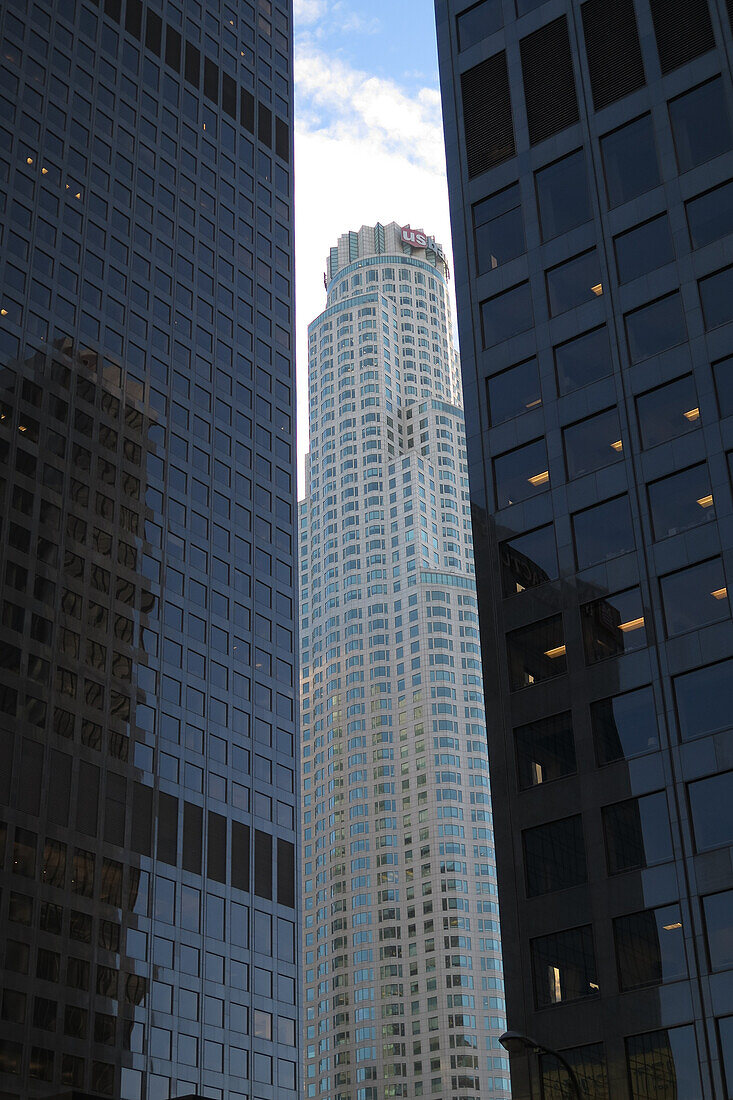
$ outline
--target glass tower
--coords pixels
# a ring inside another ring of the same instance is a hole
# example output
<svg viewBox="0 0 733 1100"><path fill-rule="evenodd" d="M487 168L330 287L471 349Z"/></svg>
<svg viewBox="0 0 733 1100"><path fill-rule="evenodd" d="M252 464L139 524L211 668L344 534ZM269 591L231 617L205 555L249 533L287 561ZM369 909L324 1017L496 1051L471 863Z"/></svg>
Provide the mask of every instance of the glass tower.
<svg viewBox="0 0 733 1100"><path fill-rule="evenodd" d="M733 627L727 577L733 567L731 472L733 460L733 186L732 5L715 0L492 0L436 0L456 262L472 508L489 727L510 1028L564 1053L588 1098L679 1100L733 1096L733 755ZM511 1062L515 1098L570 1096L567 1070L550 1055L538 1059L525 1047Z"/></svg>
<svg viewBox="0 0 733 1100"><path fill-rule="evenodd" d="M439 245L424 233L391 223L344 234L328 256L327 307L309 326L310 451L307 460L307 497L300 505L305 1074L306 1097L321 1100L378 1100L425 1096L474 1100L508 1095L508 1059L497 1042L505 1023L492 825L462 407L447 288L448 268Z"/></svg>
<svg viewBox="0 0 733 1100"><path fill-rule="evenodd" d="M133 1100L159 1100L191 1093L223 1099L296 1097L297 963L295 665L292 301L291 14L288 2L90 1L11 2L0 9L0 605L0 1093L9 1100L77 1091Z"/></svg>

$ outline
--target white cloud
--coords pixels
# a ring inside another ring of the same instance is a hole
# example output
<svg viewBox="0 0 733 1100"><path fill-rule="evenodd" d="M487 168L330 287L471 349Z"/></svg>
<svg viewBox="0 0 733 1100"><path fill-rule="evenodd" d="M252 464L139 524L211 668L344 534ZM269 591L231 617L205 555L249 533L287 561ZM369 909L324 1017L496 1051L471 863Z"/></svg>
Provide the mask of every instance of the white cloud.
<svg viewBox="0 0 733 1100"><path fill-rule="evenodd" d="M294 0L294 17L295 23L303 25L317 22L325 14L327 7L327 0Z"/></svg>

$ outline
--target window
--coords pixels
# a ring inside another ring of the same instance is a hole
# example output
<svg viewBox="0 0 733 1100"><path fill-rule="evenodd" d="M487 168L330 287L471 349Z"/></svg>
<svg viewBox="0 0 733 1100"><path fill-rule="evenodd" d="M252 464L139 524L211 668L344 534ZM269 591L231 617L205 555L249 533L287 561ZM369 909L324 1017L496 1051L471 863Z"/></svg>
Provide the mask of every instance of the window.
<svg viewBox="0 0 733 1100"><path fill-rule="evenodd" d="M582 569L635 549L635 542L628 496L624 495L577 513L572 518L577 568Z"/></svg>
<svg viewBox="0 0 733 1100"><path fill-rule="evenodd" d="M590 711L592 730L597 762L601 766L620 760L630 759L659 748L659 739L655 703L651 686L646 686L633 691L599 700L591 704Z"/></svg>
<svg viewBox="0 0 733 1100"><path fill-rule="evenodd" d="M547 459L546 444L544 438L535 441L498 457L494 461L494 473L498 508L502 508L540 493L549 488L550 479Z"/></svg>
<svg viewBox="0 0 733 1100"><path fill-rule="evenodd" d="M669 110L679 170L685 172L720 155L731 147L732 141L731 125L726 104L726 96L721 78L717 77L706 83L671 100L669 104Z"/></svg>
<svg viewBox="0 0 733 1100"><path fill-rule="evenodd" d="M707 946L711 970L720 970L733 968L733 889L702 897Z"/></svg>
<svg viewBox="0 0 733 1100"><path fill-rule="evenodd" d="M525 864L527 897L533 897L583 884L587 881L587 871L582 819L579 814L557 821L546 823L523 832L523 841Z"/></svg>
<svg viewBox="0 0 733 1100"><path fill-rule="evenodd" d="M590 602L581 606L581 617L586 663L591 664L613 657L622 655L645 647L647 642L644 612L639 588L632 588L620 593Z"/></svg>
<svg viewBox="0 0 733 1100"><path fill-rule="evenodd" d="M608 873L613 874L640 869L672 859L674 855L670 827L666 792L663 791L631 799L605 807L602 812L604 828Z"/></svg>
<svg viewBox="0 0 733 1100"><path fill-rule="evenodd" d="M683 741L695 739L717 731L730 728L733 723L733 658L676 676L673 681L681 736Z"/></svg>
<svg viewBox="0 0 733 1100"><path fill-rule="evenodd" d="M703 851L727 845L733 844L733 771L727 771L688 784L688 788L695 840L697 851Z"/></svg>
<svg viewBox="0 0 733 1100"><path fill-rule="evenodd" d="M613 369L607 329L603 326L581 335L554 348L555 363L559 392L564 394L585 386L612 373Z"/></svg>
<svg viewBox="0 0 733 1100"><path fill-rule="evenodd" d="M477 270L479 274L489 271L524 253L526 249L524 226L519 187L516 183L473 205L473 218L476 261Z"/></svg>
<svg viewBox="0 0 733 1100"><path fill-rule="evenodd" d="M482 330L484 347L489 347L531 328L533 324L532 302L529 282L523 282L481 303Z"/></svg>
<svg viewBox="0 0 733 1100"><path fill-rule="evenodd" d="M678 345L687 339L687 335L680 293L676 291L671 294L625 315L626 329L630 355L632 362L638 362Z"/></svg>
<svg viewBox="0 0 733 1100"><path fill-rule="evenodd" d="M651 517L655 539L662 539L716 518L708 465L704 462L651 483L648 488Z"/></svg>
<svg viewBox="0 0 733 1100"><path fill-rule="evenodd" d="M733 182L729 182L688 201L685 206L691 242L693 249L701 248L733 232Z"/></svg>
<svg viewBox="0 0 733 1100"><path fill-rule="evenodd" d="M698 282L703 310L704 321L706 329L711 329L727 323L733 320L733 265L707 276Z"/></svg>
<svg viewBox="0 0 733 1100"><path fill-rule="evenodd" d="M556 615L511 632L507 636L507 647L511 690L517 690L562 674L567 671L566 652L564 641L561 615Z"/></svg>
<svg viewBox="0 0 733 1100"><path fill-rule="evenodd" d="M556 579L558 575L557 555L554 528L552 524L502 542L499 549L503 596L509 596Z"/></svg>
<svg viewBox="0 0 733 1100"><path fill-rule="evenodd" d="M674 904L660 909L648 910L615 919L613 924L620 988L624 991L680 979L687 976L687 967L684 948L684 935L680 907Z"/></svg>
<svg viewBox="0 0 733 1100"><path fill-rule="evenodd" d="M668 217L665 213L614 238L614 243L619 281L622 285L674 261L675 255Z"/></svg>
<svg viewBox="0 0 733 1100"><path fill-rule="evenodd" d="M614 207L626 202L656 187L660 182L654 125L650 115L646 114L610 133L601 139L601 146L609 206Z"/></svg>
<svg viewBox="0 0 733 1100"><path fill-rule="evenodd" d="M573 774L577 771L571 715L569 711L537 720L517 728L514 732L519 787L523 790Z"/></svg>
<svg viewBox="0 0 733 1100"><path fill-rule="evenodd" d="M491 424L496 425L541 405L542 401L537 360L532 358L486 380Z"/></svg>
<svg viewBox="0 0 733 1100"><path fill-rule="evenodd" d="M714 363L712 367L721 418L733 415L733 356Z"/></svg>
<svg viewBox="0 0 733 1100"><path fill-rule="evenodd" d="M502 9L501 0L483 0L457 16L457 22L459 50L463 50L494 33L503 26Z"/></svg>
<svg viewBox="0 0 733 1100"><path fill-rule="evenodd" d="M729 1100L733 1097L733 1015L719 1019L718 1025L725 1081L725 1091L724 1096Z"/></svg>
<svg viewBox="0 0 733 1100"><path fill-rule="evenodd" d="M714 558L660 578L662 598L668 635L673 636L728 618L731 613L723 565L720 558Z"/></svg>
<svg viewBox="0 0 733 1100"><path fill-rule="evenodd" d="M591 219L591 212L587 182L587 174L584 150L580 149L558 161L536 172L535 180L542 238L545 242Z"/></svg>
<svg viewBox="0 0 733 1100"><path fill-rule="evenodd" d="M677 1100L697 1100L702 1094L699 1071L699 1060L693 1025L689 1025L628 1037L626 1041L626 1054L632 1100L652 1100L656 1097L673 1097Z"/></svg>
<svg viewBox="0 0 733 1100"><path fill-rule="evenodd" d="M611 408L564 429L563 436L568 477L573 478L622 460L623 455L623 446L617 408Z"/></svg>
<svg viewBox="0 0 733 1100"><path fill-rule="evenodd" d="M561 1051L563 1057L571 1066L580 1085L582 1095L595 1100L609 1100L607 1073L603 1043L596 1043ZM544 1054L540 1056L542 1100L566 1100L568 1084L567 1068L552 1054Z"/></svg>
<svg viewBox="0 0 733 1100"><path fill-rule="evenodd" d="M547 271L546 276L550 316L555 316L593 300L603 294L603 287L598 255L594 248Z"/></svg>
<svg viewBox="0 0 733 1100"><path fill-rule="evenodd" d="M583 926L534 939L530 943L536 1009L541 1009L557 1004L569 1002L598 995L599 991L591 926Z"/></svg>
<svg viewBox="0 0 733 1100"><path fill-rule="evenodd" d="M695 383L692 375L688 375L639 396L636 403L642 446L647 449L700 427L700 413Z"/></svg>

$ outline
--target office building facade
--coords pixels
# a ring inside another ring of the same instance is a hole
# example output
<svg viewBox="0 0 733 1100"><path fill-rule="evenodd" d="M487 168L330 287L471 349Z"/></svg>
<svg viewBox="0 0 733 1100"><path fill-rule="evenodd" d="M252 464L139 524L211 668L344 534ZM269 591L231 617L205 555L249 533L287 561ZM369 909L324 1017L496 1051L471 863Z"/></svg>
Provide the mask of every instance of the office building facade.
<svg viewBox="0 0 733 1100"><path fill-rule="evenodd" d="M439 245L423 232L391 223L344 234L328 256L326 309L309 326L310 449L306 462L307 497L300 503L300 534L304 1027L304 1095L321 1100L386 1100L393 1097L483 1098L508 1094L508 1059L497 1041L505 1021L478 628L458 365L452 342L447 265Z"/></svg>
<svg viewBox="0 0 733 1100"><path fill-rule="evenodd" d="M732 568L731 465L733 442L733 269L731 262L733 135L731 6L721 2L512 0L436 0L451 197L476 558L510 1028L565 1054L588 1097L624 1100L733 1096L733 877L731 862L733 628L727 578ZM523 1049L512 1061L515 1098L570 1096L570 1078L558 1060Z"/></svg>
<svg viewBox="0 0 733 1100"><path fill-rule="evenodd" d="M70 1092L146 1100L194 1094L222 1098L297 1096L298 957L295 840L298 770L295 745L294 386L292 343L291 13L289 3L79 2L2 5L0 69L0 482L2 619L0 685L0 1093L9 1100Z"/></svg>

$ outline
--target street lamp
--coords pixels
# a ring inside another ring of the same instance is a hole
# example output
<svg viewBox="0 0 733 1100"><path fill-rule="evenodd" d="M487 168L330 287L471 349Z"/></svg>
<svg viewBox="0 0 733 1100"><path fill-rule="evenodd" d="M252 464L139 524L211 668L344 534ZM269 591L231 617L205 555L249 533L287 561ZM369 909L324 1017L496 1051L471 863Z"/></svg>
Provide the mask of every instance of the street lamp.
<svg viewBox="0 0 733 1100"><path fill-rule="evenodd" d="M565 1068L571 1083L575 1100L584 1100L575 1071L565 1057L557 1051L547 1047L526 1035L513 1031L508 1031L500 1037L499 1042L509 1054L518 1054L525 1049L530 1050L537 1054L545 1054L556 1058Z"/></svg>

